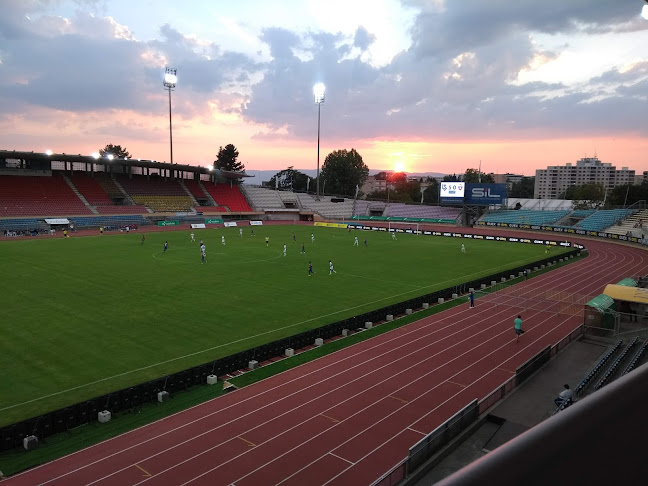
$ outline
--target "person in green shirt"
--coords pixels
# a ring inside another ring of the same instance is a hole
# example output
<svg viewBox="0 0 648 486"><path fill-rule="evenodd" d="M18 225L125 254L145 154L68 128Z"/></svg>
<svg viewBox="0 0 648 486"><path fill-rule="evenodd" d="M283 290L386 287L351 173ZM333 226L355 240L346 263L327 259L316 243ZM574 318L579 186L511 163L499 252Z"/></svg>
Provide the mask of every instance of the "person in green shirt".
<svg viewBox="0 0 648 486"><path fill-rule="evenodd" d="M515 317L514 324L514 328L516 335L516 342L520 341L519 340L519 336L525 332L522 328L522 323L523 323L522 319L520 315L518 315L516 319Z"/></svg>

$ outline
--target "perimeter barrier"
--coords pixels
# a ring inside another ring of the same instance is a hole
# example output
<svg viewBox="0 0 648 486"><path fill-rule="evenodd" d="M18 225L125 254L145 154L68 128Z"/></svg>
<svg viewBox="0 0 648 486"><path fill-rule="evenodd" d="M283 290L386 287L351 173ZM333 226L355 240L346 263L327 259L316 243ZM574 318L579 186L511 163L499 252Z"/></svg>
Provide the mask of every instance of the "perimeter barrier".
<svg viewBox="0 0 648 486"><path fill-rule="evenodd" d="M477 420L479 416L479 407L478 400L475 399L454 415L409 449L409 454L406 467L407 471L414 471L419 467L428 459L456 437L471 424Z"/></svg>
<svg viewBox="0 0 648 486"><path fill-rule="evenodd" d="M464 431L489 409L546 363L553 356L571 342L583 334L583 324L565 336L557 343L542 350L526 362L516 369L516 373L486 396L479 400L475 400L462 409L416 444L410 448L409 455L377 480L370 486L396 486L406 479L425 463Z"/></svg>
<svg viewBox="0 0 648 486"><path fill-rule="evenodd" d="M518 275L528 267L555 263L557 256L552 256L534 263L520 266L447 288L345 319L215 360L144 383L135 385L9 425L0 428L0 452L23 446L23 438L32 434L42 440L54 434L96 421L99 411L108 410L114 415L120 412L134 412L144 404L157 402L159 392L166 391L172 394L199 385L205 385L208 375L222 376L248 368L249 362L255 360L260 363L284 355L287 348L298 350L312 345L318 337L327 340L341 335L343 330L365 330L364 325L368 320L374 323L384 322L388 313L395 317L405 315L407 309L420 310L425 302L431 306L436 305L440 298L451 300L453 294L466 294L469 288L479 289L483 283L489 287L491 282L509 278L513 274ZM584 247L578 247L560 256L569 258L580 254ZM448 236L459 236L459 233L448 233ZM547 244L540 239L536 244Z"/></svg>

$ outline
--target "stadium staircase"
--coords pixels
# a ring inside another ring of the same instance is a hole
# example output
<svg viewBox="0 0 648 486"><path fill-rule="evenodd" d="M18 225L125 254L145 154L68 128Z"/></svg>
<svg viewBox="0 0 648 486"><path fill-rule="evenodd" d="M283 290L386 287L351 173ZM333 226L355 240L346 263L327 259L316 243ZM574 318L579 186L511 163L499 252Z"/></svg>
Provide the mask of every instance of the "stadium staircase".
<svg viewBox="0 0 648 486"><path fill-rule="evenodd" d="M185 192L189 197L192 203L192 206L198 206L199 204L198 202L183 180L179 178L178 182Z"/></svg>
<svg viewBox="0 0 648 486"><path fill-rule="evenodd" d="M648 235L648 209L644 209L631 215L617 224L611 226L605 229L606 232L614 234L625 235L629 232L634 236L639 237L644 237L644 235ZM643 228L634 226L638 225L642 222L643 224Z"/></svg>
<svg viewBox="0 0 648 486"><path fill-rule="evenodd" d="M110 174L110 180L117 189L120 195L125 201L129 205L134 205L136 204L125 189L121 184L116 178L114 174ZM148 212L154 212L147 209Z"/></svg>
<svg viewBox="0 0 648 486"><path fill-rule="evenodd" d="M102 173L95 173L91 178L82 172L75 172L71 179L73 183L86 198L90 204L94 206L98 214L137 214L150 213L151 211L143 205L137 205L126 195L122 192L113 179Z"/></svg>
<svg viewBox="0 0 648 486"><path fill-rule="evenodd" d="M62 178L77 196L84 204L87 208L90 211L94 214L98 214L98 212L88 201L81 192L80 192L67 175L61 174Z"/></svg>
<svg viewBox="0 0 648 486"><path fill-rule="evenodd" d="M199 180L197 183L202 190L206 196L210 206L218 206L218 205L211 195L207 190L203 184L203 182Z"/></svg>
<svg viewBox="0 0 648 486"><path fill-rule="evenodd" d="M586 217L576 224L576 227L584 230L593 231L602 231L606 228L618 223L636 212L636 210L630 209L613 209L611 210L598 210Z"/></svg>
<svg viewBox="0 0 648 486"><path fill-rule="evenodd" d="M183 188L176 179L164 179L158 176L152 176L134 175L130 177L123 175L119 175L116 179L126 191L132 200L137 204L144 205L157 212L167 212L188 211L192 210L192 201Z"/></svg>
<svg viewBox="0 0 648 486"><path fill-rule="evenodd" d="M0 216L62 216L92 214L86 205L60 175L48 176L32 176L12 175L10 176L0 176Z"/></svg>

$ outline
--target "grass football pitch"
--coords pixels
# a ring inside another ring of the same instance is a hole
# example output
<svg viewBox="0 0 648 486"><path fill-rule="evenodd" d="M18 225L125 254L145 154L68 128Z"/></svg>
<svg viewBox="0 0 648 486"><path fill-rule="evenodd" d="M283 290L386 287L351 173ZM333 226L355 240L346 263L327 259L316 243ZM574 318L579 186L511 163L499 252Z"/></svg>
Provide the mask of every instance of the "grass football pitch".
<svg viewBox="0 0 648 486"><path fill-rule="evenodd" d="M142 232L71 238L21 239L0 242L0 264L4 278L0 280L0 293L3 297L0 348L0 426L50 411L348 317L546 257L544 246L402 234L392 241L391 234L309 226L255 226L255 237L246 226L241 237L238 228L194 230L196 242L190 242L190 231ZM199 240L206 242L207 263L201 264ZM308 276L308 261L312 262L315 274ZM329 276L329 259L337 272ZM360 246L352 246L356 235ZM460 253L463 242L468 252ZM563 250L553 247L552 255Z"/></svg>

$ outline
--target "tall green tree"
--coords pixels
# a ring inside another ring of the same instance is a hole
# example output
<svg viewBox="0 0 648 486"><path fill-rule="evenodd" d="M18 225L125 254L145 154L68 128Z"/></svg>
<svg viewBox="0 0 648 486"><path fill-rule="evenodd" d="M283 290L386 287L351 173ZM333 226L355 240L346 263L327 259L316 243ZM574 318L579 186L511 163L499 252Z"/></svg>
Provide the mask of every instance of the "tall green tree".
<svg viewBox="0 0 648 486"><path fill-rule="evenodd" d="M608 194L606 202L606 205L613 206L629 206L635 203L635 202L643 200L648 201L648 185L644 184L639 185L628 185L618 186L612 189Z"/></svg>
<svg viewBox="0 0 648 486"><path fill-rule="evenodd" d="M427 183L428 181L428 186L424 189L423 194L423 202L429 204L439 204L439 183L437 179L433 178L428 178Z"/></svg>
<svg viewBox="0 0 648 486"><path fill-rule="evenodd" d="M221 146L214 162L214 168L227 171L232 171L237 172L244 171L245 167L244 164L238 161L239 152L233 144L229 144L224 147Z"/></svg>
<svg viewBox="0 0 648 486"><path fill-rule="evenodd" d="M509 191L508 196L514 198L533 198L534 194L535 177L523 177L519 182L513 183Z"/></svg>
<svg viewBox="0 0 648 486"><path fill-rule="evenodd" d="M406 172L398 172L396 173L384 173L389 189L381 191L375 191L366 196L370 199L374 199L394 201L410 203L413 202L420 202L421 196L420 186L421 187L420 181L416 180L408 180Z"/></svg>
<svg viewBox="0 0 648 486"><path fill-rule="evenodd" d="M479 183L480 175L478 169L468 168L465 173L463 177L463 181L467 183ZM494 176L491 172L491 174L481 173L481 183L495 183Z"/></svg>
<svg viewBox="0 0 648 486"><path fill-rule="evenodd" d="M460 178L455 174L451 174L453 175L447 175L443 177L443 181L446 182L456 182L460 180Z"/></svg>
<svg viewBox="0 0 648 486"><path fill-rule="evenodd" d="M590 184L576 185L568 187L565 192L565 199L571 199L573 208L576 209L593 209L602 206L603 201L605 198L605 192L603 184Z"/></svg>
<svg viewBox="0 0 648 486"><path fill-rule="evenodd" d="M273 175L268 184L270 188L288 189L296 191L306 191L309 186L311 190L315 187L313 181L314 179L290 166L287 168Z"/></svg>
<svg viewBox="0 0 648 486"><path fill-rule="evenodd" d="M130 159L131 155L126 148L119 145L107 144L104 148L100 149L99 152L100 156L104 157L112 154L114 158L125 159L123 158Z"/></svg>
<svg viewBox="0 0 648 486"><path fill-rule="evenodd" d="M334 151L327 155L320 174L321 179L326 182L326 193L350 196L355 196L356 186L362 186L368 175L369 169L358 152L352 148L349 152L346 149ZM319 184L323 192L323 181Z"/></svg>

